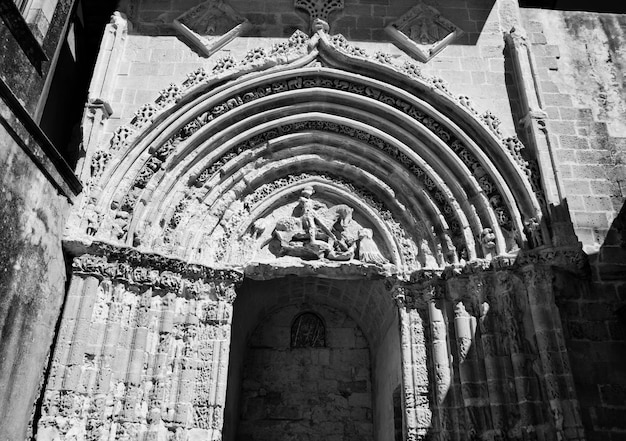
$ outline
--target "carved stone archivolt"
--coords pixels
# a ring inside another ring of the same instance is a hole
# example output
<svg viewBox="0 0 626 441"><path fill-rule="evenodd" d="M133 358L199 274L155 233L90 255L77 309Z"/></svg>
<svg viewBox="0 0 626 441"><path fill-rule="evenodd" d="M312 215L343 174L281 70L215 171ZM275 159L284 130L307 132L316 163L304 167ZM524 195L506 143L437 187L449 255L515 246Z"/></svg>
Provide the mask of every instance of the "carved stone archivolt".
<svg viewBox="0 0 626 441"><path fill-rule="evenodd" d="M381 54L371 57L339 36L329 37L322 31L312 40L300 32L270 51L253 51L240 62L229 58L218 61L212 73L200 69L180 86L172 85L162 92L156 102L139 109L131 125L120 127L114 134L112 147L93 155L91 194L83 203L84 215L81 223L85 236L100 240L119 241L127 245L187 258L194 256L204 262L236 262L247 255L254 238L239 231L242 225L253 225L257 234L264 227L266 236L272 233L276 224L263 226L263 220L252 214L250 201L243 198L255 190L229 180L233 169L245 166L260 151L291 137L307 133L327 133L334 139L346 138L372 149L373 155L401 172L402 183L382 184L374 191L362 184L366 193L400 195L403 207L422 205L424 211L403 211L399 206L370 212L391 231L393 245L408 269L466 263L480 257L495 259L504 252L515 253L524 245L525 231L518 211L520 207L536 216L532 194L528 196L525 180L529 174L519 141L513 138L502 140L497 154L506 157L507 161L495 161L501 168L509 160L523 171L512 189L507 187L501 171L496 171L487 156L493 153L481 149L415 100L375 81L356 81L350 74L343 78L330 70L296 75L271 74L267 82L257 81L244 82L221 100L204 100L207 104L174 132L160 138L160 144L142 147L142 133L148 133L157 114L162 119L176 114L179 103L192 89L195 94L249 71L307 59L314 60L318 51L324 52L325 64L339 53L355 60L366 60L429 90L438 99L457 101L466 114L485 127L490 142L480 144L483 148L501 136L496 119L477 115L466 97L452 98L444 81L423 77L418 67L411 64L397 66L392 59ZM227 117L237 119L243 110L290 94L316 92L320 90L341 94L352 100L393 109L402 113L435 144L447 147L455 172L445 177L426 160L397 141L358 126L313 118L308 121L287 121L214 148L184 172L187 178L178 180L176 194L163 194L159 187L182 159L178 152L196 152L190 145L200 146ZM344 246L327 234L323 246L305 235L282 244L275 255L293 255L301 251L306 258L358 259L361 244L375 244L362 257L373 262L392 259L385 245L381 248L377 229L363 226L363 233ZM463 180L472 183L470 202L466 193L455 192L446 184L457 170L465 174ZM152 204L152 194L168 198L167 209L154 220L141 200ZM131 152L139 159L127 173L121 174L120 165ZM98 182L116 182L116 175L124 177L112 196L109 188L100 188ZM243 196L239 200L218 196L218 191L228 195L231 188ZM204 244L213 243L217 251L208 259ZM261 186L274 180L275 176L255 184ZM514 201L517 194L526 194L527 199ZM325 211L342 202L335 201L320 211ZM335 221L328 219L324 225L329 229ZM281 244L276 231L272 237ZM247 243L229 247L234 242ZM309 250L321 246L317 253ZM347 185L356 184L352 177ZM375 176L384 183L384 176Z"/></svg>

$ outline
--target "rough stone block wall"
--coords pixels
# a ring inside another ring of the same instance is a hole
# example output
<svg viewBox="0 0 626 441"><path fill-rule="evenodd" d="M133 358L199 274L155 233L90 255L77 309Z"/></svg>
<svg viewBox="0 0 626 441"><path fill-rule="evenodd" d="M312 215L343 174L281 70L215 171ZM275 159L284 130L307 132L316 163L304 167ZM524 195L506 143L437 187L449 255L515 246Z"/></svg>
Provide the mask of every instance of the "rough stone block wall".
<svg viewBox="0 0 626 441"><path fill-rule="evenodd" d="M0 395L0 439L5 440L25 439L28 426L46 369L46 361L53 342L53 337L65 290L65 265L61 248L61 238L69 206L68 200L61 196L6 130L4 126L0 126ZM0 117L0 122L4 124L5 120Z"/></svg>
<svg viewBox="0 0 626 441"><path fill-rule="evenodd" d="M570 12L523 10L525 24L535 57L557 173L562 193L567 202L575 231L589 257L591 265L591 284L567 274L557 278L557 303L561 312L568 349L588 440L620 440L626 438L626 425L623 416L626 411L626 298L624 278L626 271L626 243L623 238L625 211L624 180L626 176L626 125L623 117L626 107L624 72L626 57L624 50L626 20L623 16Z"/></svg>
<svg viewBox="0 0 626 441"><path fill-rule="evenodd" d="M370 357L367 340L354 321L338 310L320 306L303 307L290 306L283 308L266 318L251 337L243 372L241 418L236 439L261 441L277 439L278 434L286 439L313 440L323 436L330 441L349 440L373 440L372 407L372 394ZM304 311L316 313L325 323L326 343L325 347L291 347L291 329L294 319Z"/></svg>

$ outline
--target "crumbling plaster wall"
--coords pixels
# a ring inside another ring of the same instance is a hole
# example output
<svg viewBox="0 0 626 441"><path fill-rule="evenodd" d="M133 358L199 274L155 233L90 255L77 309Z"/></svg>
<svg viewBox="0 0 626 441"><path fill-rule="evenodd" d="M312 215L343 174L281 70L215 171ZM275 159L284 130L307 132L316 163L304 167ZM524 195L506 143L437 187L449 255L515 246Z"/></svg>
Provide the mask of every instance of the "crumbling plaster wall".
<svg viewBox="0 0 626 441"><path fill-rule="evenodd" d="M69 206L69 201L58 192L18 145L4 127L0 126L0 395L0 440L24 439L44 375L58 317L64 297L66 272L61 245L61 238Z"/></svg>

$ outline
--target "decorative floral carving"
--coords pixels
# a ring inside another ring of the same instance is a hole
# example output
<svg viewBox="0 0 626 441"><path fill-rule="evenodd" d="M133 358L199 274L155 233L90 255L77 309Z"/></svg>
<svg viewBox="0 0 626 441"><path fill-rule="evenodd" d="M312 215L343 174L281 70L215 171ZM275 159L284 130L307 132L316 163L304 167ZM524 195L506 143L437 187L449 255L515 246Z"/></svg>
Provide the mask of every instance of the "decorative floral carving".
<svg viewBox="0 0 626 441"><path fill-rule="evenodd" d="M406 60L402 67L402 70L407 74L413 78L419 79L423 79L424 77L422 73L421 68L417 65Z"/></svg>
<svg viewBox="0 0 626 441"><path fill-rule="evenodd" d="M217 60L212 70L213 73L216 74L224 72L224 71L232 69L236 67L236 60L232 56L228 55L229 56L222 57Z"/></svg>
<svg viewBox="0 0 626 441"><path fill-rule="evenodd" d="M182 91L179 86L171 83L168 87L160 91L159 96L156 101L156 104L160 107L165 107L178 101L182 96Z"/></svg>
<svg viewBox="0 0 626 441"><path fill-rule="evenodd" d="M131 125L136 128L140 128L150 123L158 112L158 108L151 103L142 105L135 113L135 116L131 122Z"/></svg>
<svg viewBox="0 0 626 441"><path fill-rule="evenodd" d="M114 132L111 141L111 150L116 151L120 150L124 146L125 146L128 139L134 132L134 130L127 126L123 125L117 128Z"/></svg>
<svg viewBox="0 0 626 441"><path fill-rule="evenodd" d="M286 42L282 42L278 44L273 45L272 49L270 50L269 57L284 56L291 54L304 54L303 48L305 51L310 40L308 36L300 30L296 30L292 35Z"/></svg>
<svg viewBox="0 0 626 441"><path fill-rule="evenodd" d="M479 117L482 121L489 129L493 133L500 138L503 136L499 128L501 122L491 111L486 111Z"/></svg>
<svg viewBox="0 0 626 441"><path fill-rule="evenodd" d="M346 38L341 34L337 34L330 37L330 42L336 49L349 55L364 58L368 58L366 51L360 48L354 46L350 44Z"/></svg>
<svg viewBox="0 0 626 441"><path fill-rule="evenodd" d="M182 286L187 287L189 293L204 293L215 292L219 295L230 298L235 294L225 292L242 281L243 275L235 270L215 269L185 263L178 260L155 255L144 254L131 249L117 248L108 245L100 244L98 252L104 252L104 255L85 254L73 259L73 267L76 272L95 275L99 277L113 279L117 278L122 279L132 284L148 285L168 289L179 293ZM193 288L201 285L210 287L206 289L199 289Z"/></svg>
<svg viewBox="0 0 626 441"><path fill-rule="evenodd" d="M437 77L431 77L429 81L435 88L449 95L451 95L448 84L446 81L441 78Z"/></svg>
<svg viewBox="0 0 626 441"><path fill-rule="evenodd" d="M187 89L192 87L205 81L209 76L205 69L202 66L195 71L187 75L187 79L182 83L183 88Z"/></svg>
<svg viewBox="0 0 626 441"><path fill-rule="evenodd" d="M240 62L240 65L244 66L249 65L253 65L265 61L267 57L267 54L264 48L254 48L249 51Z"/></svg>
<svg viewBox="0 0 626 441"><path fill-rule="evenodd" d="M393 62L391 55L388 55L390 54L379 51L377 51L374 56L374 60L382 64L392 64Z"/></svg>
<svg viewBox="0 0 626 441"><path fill-rule="evenodd" d="M470 97L463 95L462 95L458 97L458 102L464 107L469 110L472 114L477 115L479 115L478 114Z"/></svg>
<svg viewBox="0 0 626 441"><path fill-rule="evenodd" d="M92 178L96 178L100 177L106 167L106 166L111 158L111 154L109 152L101 150L97 150L93 155L91 161L91 174Z"/></svg>

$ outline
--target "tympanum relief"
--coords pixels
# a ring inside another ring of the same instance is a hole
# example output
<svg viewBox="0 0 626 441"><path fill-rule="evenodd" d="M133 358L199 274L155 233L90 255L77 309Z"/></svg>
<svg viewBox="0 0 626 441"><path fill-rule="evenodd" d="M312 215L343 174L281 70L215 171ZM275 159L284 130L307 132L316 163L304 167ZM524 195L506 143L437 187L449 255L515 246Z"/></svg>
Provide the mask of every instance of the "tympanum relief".
<svg viewBox="0 0 626 441"><path fill-rule="evenodd" d="M344 204L331 205L315 197L315 190L312 185L307 185L301 191L297 201L275 211L266 217L256 221L252 227L251 235L262 239L258 256L268 258L289 256L307 260L327 259L334 261L343 261L358 260L364 263L384 264L390 262L382 254L374 238L373 230L353 219L354 209Z"/></svg>

